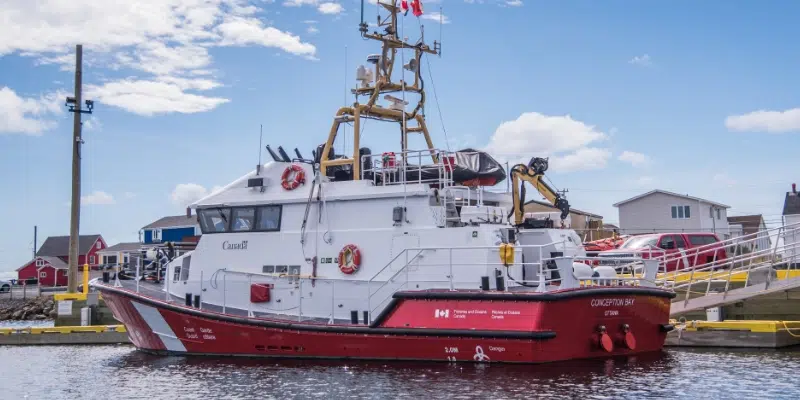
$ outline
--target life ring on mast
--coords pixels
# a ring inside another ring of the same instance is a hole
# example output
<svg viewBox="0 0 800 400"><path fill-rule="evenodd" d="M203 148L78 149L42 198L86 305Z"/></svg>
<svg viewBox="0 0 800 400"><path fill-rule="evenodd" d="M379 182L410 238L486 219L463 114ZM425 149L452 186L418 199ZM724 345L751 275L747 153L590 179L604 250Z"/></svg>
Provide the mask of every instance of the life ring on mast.
<svg viewBox="0 0 800 400"><path fill-rule="evenodd" d="M282 174L281 178L281 182L282 186L285 190L292 190L296 188L301 184L305 184L305 173L302 167L296 164L292 164L286 168Z"/></svg>
<svg viewBox="0 0 800 400"><path fill-rule="evenodd" d="M340 251L338 259L338 265L341 272L348 275L357 272L360 267L361 259L360 249L353 244L348 244Z"/></svg>

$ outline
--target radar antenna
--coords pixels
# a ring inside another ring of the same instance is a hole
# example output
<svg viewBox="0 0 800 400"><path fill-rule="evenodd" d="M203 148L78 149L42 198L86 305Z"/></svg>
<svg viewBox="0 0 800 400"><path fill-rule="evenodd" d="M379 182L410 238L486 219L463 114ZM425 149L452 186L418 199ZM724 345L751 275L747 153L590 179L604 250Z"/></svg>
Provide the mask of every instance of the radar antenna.
<svg viewBox="0 0 800 400"><path fill-rule="evenodd" d="M352 106L341 107L337 112L327 140L320 155L320 167L322 175L327 175L329 167L352 165L353 180L361 179L360 147L359 143L363 117L386 122L400 123L402 150L404 156L408 150L408 133L422 133L434 163L439 162L425 122L425 117L422 112L425 102L424 82L420 73L421 58L425 53L437 55L438 44L434 41L434 49L424 43L424 37L412 45L398 35L398 15L404 13L394 0L377 0L377 5L389 13L384 17L378 16L377 30L369 32L369 27L364 21L364 0L361 0L361 21L359 31L364 39L382 42L382 53L370 55L367 59L369 64L374 64L373 68L359 66L356 75L360 84L351 90L356 99ZM353 121L353 150L352 157L330 159L331 153L340 125ZM394 70L397 50L414 50L414 56L402 67L413 74L413 85L401 79L399 83L393 81L392 77ZM411 112L406 111L407 101L396 101L400 97L405 98L405 92L419 94L419 100ZM377 103L381 96L392 103L386 107ZM391 96L392 93L402 93L402 96ZM366 97L366 101L361 104L360 97Z"/></svg>

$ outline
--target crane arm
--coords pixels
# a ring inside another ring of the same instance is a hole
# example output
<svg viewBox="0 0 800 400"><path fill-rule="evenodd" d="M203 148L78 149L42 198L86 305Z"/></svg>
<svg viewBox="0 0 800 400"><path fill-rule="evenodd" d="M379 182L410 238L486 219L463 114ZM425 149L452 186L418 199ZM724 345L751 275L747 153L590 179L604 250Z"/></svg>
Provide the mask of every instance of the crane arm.
<svg viewBox="0 0 800 400"><path fill-rule="evenodd" d="M568 201L542 180L547 167L547 160L540 158L533 158L527 166L523 164L518 164L512 167L510 172L512 183L512 194L515 220L514 225L520 225L523 223L525 192L524 181L529 183L556 208L561 211L561 219L562 223L568 217L570 208Z"/></svg>

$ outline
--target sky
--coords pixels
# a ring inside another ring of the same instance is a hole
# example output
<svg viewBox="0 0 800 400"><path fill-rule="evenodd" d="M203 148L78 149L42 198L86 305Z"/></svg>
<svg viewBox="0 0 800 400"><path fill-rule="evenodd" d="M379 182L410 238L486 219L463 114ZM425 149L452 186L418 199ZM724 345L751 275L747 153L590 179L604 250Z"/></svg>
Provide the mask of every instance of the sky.
<svg viewBox="0 0 800 400"><path fill-rule="evenodd" d="M761 213L770 225L779 223L784 194L797 177L800 123L799 52L792 39L800 35L797 19L800 3L793 1L647 1L423 0L424 15L402 17L402 35L416 42L423 26L426 42L442 40L442 56L430 56L421 63L428 90L427 121L437 147L486 149L499 160L525 160L533 156L550 157L548 177L558 189L566 189L572 207L602 215L611 224L619 218L614 203L654 189L670 190L730 205L729 216ZM259 131L263 125L263 144L299 150L305 155L325 140L336 109L353 101L356 68L380 48L359 36L360 0L6 0L0 11L0 195L0 271L16 269L32 257L34 225L40 237L69 234L72 120L63 100L74 92L74 45L82 42L84 97L95 101L94 113L83 118L81 234L101 233L109 244L138 240L140 228L162 216L183 214L187 204L252 170L259 160ZM366 126L362 142L375 153L399 149L399 134ZM373 0L364 6L366 21L374 24L377 8ZM347 149L347 140L337 142L337 148Z"/></svg>

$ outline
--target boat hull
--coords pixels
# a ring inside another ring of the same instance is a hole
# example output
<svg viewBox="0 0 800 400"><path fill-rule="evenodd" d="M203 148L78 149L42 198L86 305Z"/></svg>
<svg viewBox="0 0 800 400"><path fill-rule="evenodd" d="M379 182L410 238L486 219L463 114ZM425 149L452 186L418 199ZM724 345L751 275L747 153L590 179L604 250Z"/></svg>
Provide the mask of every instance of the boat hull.
<svg viewBox="0 0 800 400"><path fill-rule="evenodd" d="M223 314L166 302L123 289L100 284L95 286L117 319L125 325L131 341L138 349L152 353L300 358L409 360L472 362L536 363L645 353L661 350L670 327L667 323L671 293L659 290L624 292L617 291L586 293L575 291L559 296L553 294L511 295L504 294L443 292L439 293L399 292L388 311L372 324L333 325L252 318Z"/></svg>

